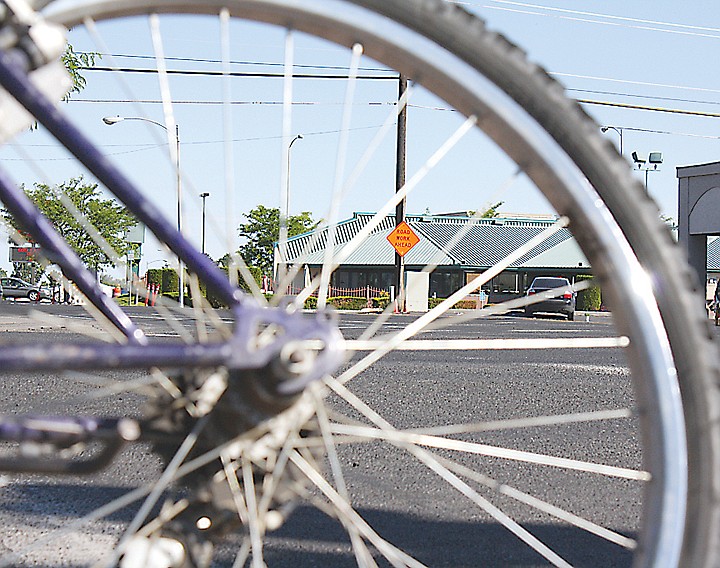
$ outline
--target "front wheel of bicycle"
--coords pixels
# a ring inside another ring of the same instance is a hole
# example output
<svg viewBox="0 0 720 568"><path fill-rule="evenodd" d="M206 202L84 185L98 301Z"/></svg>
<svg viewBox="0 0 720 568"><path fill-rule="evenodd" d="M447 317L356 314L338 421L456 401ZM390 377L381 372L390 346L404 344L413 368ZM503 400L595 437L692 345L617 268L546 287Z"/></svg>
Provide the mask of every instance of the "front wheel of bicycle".
<svg viewBox="0 0 720 568"><path fill-rule="evenodd" d="M217 102L224 110L215 130L223 133L235 107L222 82L233 78L232 40L265 32L268 41L279 41L283 72L274 75L282 114L275 123L260 115L242 120L273 125L284 146L277 161L280 202L288 202L292 118L302 124L302 108L320 104L324 90L303 91L295 45L316 53L330 48L315 38L346 48L347 69L340 73L336 63L321 66L346 86L332 176L320 177L326 156L317 155L318 186L331 186L326 225L301 238L279 234L280 280L290 259L308 272L299 276L305 287L286 301L327 303L333 270L354 263L363 238L370 251L392 227L388 222L401 198L427 190L477 212L497 194L486 190L458 191L460 202L449 196L461 182L452 175L440 181L428 174L459 148L477 148L473 156L489 151L488 169L504 156L508 178L496 185L540 192L558 214L552 221L507 223L535 233L518 250L508 250L482 269L476 287L565 241L570 230L600 284L615 326L564 328L556 333L546 319L485 318L543 300L523 297L469 313L451 309L462 299L451 296L423 316L394 315L391 304L376 319L340 319L348 360L336 373L276 401L256 382L256 374L198 366L178 370L147 360L154 386L132 386L149 399L127 413L143 411L167 434L148 441L161 463L157 483L130 492L124 507L149 494L155 498L130 516L101 521L119 510L115 501L68 523L73 538L82 541L85 529L116 550L103 562L122 566L297 565L316 563L369 566L572 564L656 566L713 566L720 563L720 510L716 488L720 482L719 392L715 352L691 276L650 198L593 122L542 69L529 62L519 49L459 7L441 0L57 0L44 9L43 16L70 29L77 43L94 41L108 74L123 77L133 73L111 59L113 35L136 38L138 46L152 46L168 133L176 132L174 110L194 93L182 83L180 101L172 100L167 62L183 62L164 53L163 46L203 31L216 43ZM414 102L440 99L454 126L430 125L426 135L438 144L394 199L372 200L372 183L362 176L400 112ZM352 108L365 102L358 82L389 69L411 79L412 91L394 98L377 137L358 150L350 141ZM413 269L431 276L443 262L443 254L470 265L463 240L492 223L473 215L439 217L451 238L417 220L422 236L440 252ZM167 311L169 328L186 343L205 342L226 330L226 323L210 309L194 309L192 330ZM337 223L353 184L364 188L363 206L379 213L361 217L355 234ZM32 543L19 544L6 538L10 565L41 555ZM224 132L226 194L236 192L231 134ZM306 509L326 513L345 530L344 544L335 544L335 533ZM570 351L606 350L601 363L570 362ZM289 368L306 368L314 359L283 350L279 356ZM148 43L136 37L136 19L150 18ZM270 327L257 330L258 346L280 335ZM188 274L194 296L201 291L203 274ZM71 545L73 553L98 553L86 544ZM183 173L183 187L200 188L189 173ZM22 481L4 488L17 501ZM356 170L345 176L345 164L356 155ZM125 87L142 89L142 82L125 79ZM212 64L213 57L196 57L194 64ZM177 494L161 501L174 480ZM134 170L129 175L141 188L144 180ZM172 164L181 162L169 143ZM272 376L272 365L255 372ZM124 100L145 101L142 92ZM195 120L198 131L211 125ZM301 100L309 92L319 101Z"/></svg>

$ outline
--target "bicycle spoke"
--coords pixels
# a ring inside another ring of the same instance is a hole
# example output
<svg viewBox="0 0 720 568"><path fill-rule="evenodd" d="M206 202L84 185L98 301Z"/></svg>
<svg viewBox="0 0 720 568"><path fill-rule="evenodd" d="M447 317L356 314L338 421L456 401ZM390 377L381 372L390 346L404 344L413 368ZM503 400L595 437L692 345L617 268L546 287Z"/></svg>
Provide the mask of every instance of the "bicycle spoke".
<svg viewBox="0 0 720 568"><path fill-rule="evenodd" d="M328 219L328 234L325 247L323 264L321 270L318 294L318 309L325 309L332 270L332 264L335 246L336 228L338 220L347 156L349 128L351 124L352 106L357 80L358 69L363 50L361 44L354 44L352 51L352 57L347 85L338 151L335 170L330 212Z"/></svg>
<svg viewBox="0 0 720 568"><path fill-rule="evenodd" d="M242 488L237 477L236 469L234 468L230 458L225 454L221 454L221 459L226 480L230 488L237 514L241 522L246 526L250 521L250 514L244 496Z"/></svg>
<svg viewBox="0 0 720 568"><path fill-rule="evenodd" d="M500 350L532 350L555 349L584 349L626 347L629 345L629 338L624 337L546 338L511 338L489 339L452 339L406 340L395 347L395 351L466 351L477 350L481 351ZM391 340L394 336L390 335L387 339L380 338L373 340L346 340L346 348L350 351L376 351L384 348L387 340Z"/></svg>
<svg viewBox="0 0 720 568"><path fill-rule="evenodd" d="M231 105L232 90L230 57L231 53L230 16L227 8L223 8L219 15L221 62L223 74L222 80L223 154L225 201L225 246L232 256L238 256L234 251L239 250L236 236L238 223L235 214L235 179L235 168L233 134L233 119ZM252 296L265 299L259 289L251 288ZM237 274L230 265L228 274ZM245 278L247 283L254 282L254 278ZM242 265L246 265L243 260Z"/></svg>
<svg viewBox="0 0 720 568"><path fill-rule="evenodd" d="M400 567L423 567L423 564L412 558L383 539L376 533L348 503L343 500L327 481L296 452L290 454L290 459L323 493L332 503L338 513L344 516L356 527L358 531L378 549L393 566Z"/></svg>
<svg viewBox="0 0 720 568"><path fill-rule="evenodd" d="M502 431L567 425L630 419L636 415L630 410L631 409L604 410L557 415L537 416L500 420L492 420L481 422L452 424L439 426L424 426L397 430L401 433L420 434L434 436L443 436L487 432L498 432ZM333 422L349 426L367 427L363 423L353 420L337 411L331 414ZM335 435L333 439L335 444L368 441L368 438L361 436L342 436ZM319 445L324 442L310 438L304 438L299 444L306 445Z"/></svg>
<svg viewBox="0 0 720 568"><path fill-rule="evenodd" d="M637 546L637 541L613 531L538 498L504 483L500 483L493 479L472 470L460 464L436 455L438 462L452 472L486 486L499 493L563 521L569 524L629 550L634 550Z"/></svg>
<svg viewBox="0 0 720 568"><path fill-rule="evenodd" d="M335 484L336 489L341 498L350 505L352 504L342 471L342 467L338 457L331 430L331 426L323 403L321 389L315 389L314 393L315 397L316 413L321 433L321 437L326 454L328 459ZM373 566L374 562L363 542L358 531L353 525L349 524L346 528L350 537L353 549L359 566Z"/></svg>
<svg viewBox="0 0 720 568"><path fill-rule="evenodd" d="M115 343L116 339L113 333L103 328L103 333L98 333L97 329L85 323L76 321L33 309L28 312L28 317L33 321L58 328L64 328L72 332L91 338L100 340L107 343Z"/></svg>
<svg viewBox="0 0 720 568"><path fill-rule="evenodd" d="M364 437L387 441L402 442L414 445L493 457L538 465L542 465L583 472L638 481L648 481L652 478L649 473L644 471L542 454L453 439L449 438L404 432L393 429L338 425L332 425L332 432L338 434L345 434L356 437Z"/></svg>
<svg viewBox="0 0 720 568"><path fill-rule="evenodd" d="M289 161L292 132L293 75L294 55L294 38L292 30L287 30L285 36L285 53L283 87L283 100L282 133L283 145L281 167L280 208L278 250L287 250L289 209L288 181L289 177ZM288 270L287 258L281 258L278 267L278 280L282 280ZM278 292L284 295L283 291Z"/></svg>
<svg viewBox="0 0 720 568"><path fill-rule="evenodd" d="M242 568L245 564L250 554L251 550L251 544L249 538L245 538L242 545L239 550L237 554L233 563L233 568Z"/></svg>
<svg viewBox="0 0 720 568"><path fill-rule="evenodd" d="M560 415L542 416L492 421L470 424L462 424L432 427L425 427L413 429L407 431L437 436L478 432L489 432L516 429L584 423L603 421L627 419L633 417L633 412L628 409L618 409Z"/></svg>
<svg viewBox="0 0 720 568"><path fill-rule="evenodd" d="M119 511L141 499L146 498L154 491L158 489L157 481L135 489L79 518L64 525L56 531L38 538L19 551L15 551L0 558L0 567L11 566L19 559L64 536L80 530L84 527ZM179 480L220 458L224 454L231 455L237 451L238 444L243 444L242 435L236 439L230 440L206 452L179 466L172 475L168 474L169 468L165 469L164 473L168 476L164 481L165 485ZM260 432L252 430L244 435L251 437L259 435ZM187 437L184 443L186 447L192 444L192 440ZM117 556L122 551L116 550L115 561ZM176 452L175 456L179 458L180 454Z"/></svg>
<svg viewBox="0 0 720 568"><path fill-rule="evenodd" d="M263 537L264 531L260 523L256 499L255 486L252 468L247 458L242 458L241 465L245 502L247 507L248 519L248 527L250 534L252 557L252 564L253 568L265 568L265 564L263 560Z"/></svg>
<svg viewBox="0 0 720 568"><path fill-rule="evenodd" d="M413 454L421 460L429 468L498 521L507 529L554 565L558 567L569 568L571 565L502 511L480 495L432 457L431 454L411 450Z"/></svg>

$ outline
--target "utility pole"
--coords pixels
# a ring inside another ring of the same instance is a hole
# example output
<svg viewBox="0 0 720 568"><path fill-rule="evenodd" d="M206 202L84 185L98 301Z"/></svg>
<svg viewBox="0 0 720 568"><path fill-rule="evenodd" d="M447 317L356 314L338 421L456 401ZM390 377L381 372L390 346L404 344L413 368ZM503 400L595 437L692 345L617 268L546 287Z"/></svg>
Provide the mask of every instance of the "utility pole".
<svg viewBox="0 0 720 568"><path fill-rule="evenodd" d="M407 120L407 106L404 106L398 114L397 127L396 166L396 194L404 187L406 178L406 142ZM395 283L397 307L399 312L404 312L405 304L404 275L404 264L403 257L396 252L395 255ZM405 209L406 203L404 198L396 205L396 227L405 220ZM398 91L398 105L401 100L407 88L407 77L401 73L399 76Z"/></svg>

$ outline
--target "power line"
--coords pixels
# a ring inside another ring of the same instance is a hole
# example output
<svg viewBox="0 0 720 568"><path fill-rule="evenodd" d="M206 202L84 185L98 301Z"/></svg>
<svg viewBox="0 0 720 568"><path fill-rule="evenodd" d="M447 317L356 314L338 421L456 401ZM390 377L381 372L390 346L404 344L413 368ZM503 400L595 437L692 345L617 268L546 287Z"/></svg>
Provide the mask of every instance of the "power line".
<svg viewBox="0 0 720 568"><path fill-rule="evenodd" d="M690 137L700 138L707 139L720 140L720 136L716 135L705 135L690 133L680 132L661 130L633 127L621 126L617 126L618 129L625 131L629 131L647 133L667 135Z"/></svg>
<svg viewBox="0 0 720 568"><path fill-rule="evenodd" d="M573 92L632 98L649 99L696 104L701 104L717 106L720 102L706 100L688 99L650 95L641 95L621 92L568 88L566 92ZM220 100L199 100L174 100L172 104L183 105L216 106L226 104L233 106L278 106L283 105L284 101L262 101L252 100L246 101L238 100L227 102ZM123 99L83 99L75 98L70 101L76 103L111 104L163 104L161 99L135 99L131 100ZM322 101L292 101L292 106L337 106L346 104L342 102ZM355 103L351 106L393 106L398 104L394 101L379 102L375 100L359 103ZM449 111L454 109L432 105L409 104L408 107L444 111Z"/></svg>
<svg viewBox="0 0 720 568"><path fill-rule="evenodd" d="M585 99L576 99L577 103L584 104L613 107L626 109L647 111L695 116L714 118L720 118L720 113L714 113L699 111L694 111L683 109L675 109L660 107L654 107L642 105L634 105L623 103L617 103L606 101L600 101Z"/></svg>
<svg viewBox="0 0 720 568"><path fill-rule="evenodd" d="M280 106L286 103L282 101L231 101L227 103L221 100L172 100L173 105L187 105L214 106L228 104L235 106ZM162 99L86 99L74 98L67 102L78 103L111 104L163 104ZM296 106L338 106L346 104L341 102L299 101L294 101L289 104ZM369 101L361 103L353 103L352 106L397 106L397 101L385 102L377 102ZM421 107L418 105L407 105L412 106ZM439 107L438 110L444 110Z"/></svg>
<svg viewBox="0 0 720 568"><path fill-rule="evenodd" d="M100 57L120 58L146 60L156 61L155 55L121 54L98 54L94 52L78 52L79 54L92 55L100 55ZM220 60L216 59L189 57L164 57L165 60L170 61L219 64L224 63ZM334 65L304 64L293 63L293 68L310 69L333 70L346 70L347 66ZM285 63L277 62L266 62L234 60L227 63L234 65L260 66L277 67L284 67ZM394 73L397 77L397 72L387 68L377 67L358 67L359 70L365 71Z"/></svg>
<svg viewBox="0 0 720 568"><path fill-rule="evenodd" d="M599 95L617 96L621 97L632 98L649 99L673 102L689 103L693 104L720 105L720 102L707 100L688 99L676 97L666 97L655 95L645 95L619 92L585 89L567 88L566 91L570 92L589 93Z"/></svg>
<svg viewBox="0 0 720 568"><path fill-rule="evenodd" d="M702 92L713 93L720 93L720 89L715 89L700 87L694 87L679 85L629 80L595 76L574 74L559 72L549 72L550 75L557 77L566 77L580 79L584 79L611 82L640 86L644 86L664 88Z"/></svg>
<svg viewBox="0 0 720 568"><path fill-rule="evenodd" d="M263 72L231 72L204 70L188 70L168 69L166 74L173 75L223 77L279 78L285 78L285 73ZM127 67L92 66L82 66L77 69L83 71L117 72L124 73L151 74L157 74L159 70L149 68ZM292 73L292 79L348 79L348 74L320 74ZM392 76L386 75L357 75L356 78L363 80L390 80L397 81L397 75Z"/></svg>
<svg viewBox="0 0 720 568"><path fill-rule="evenodd" d="M460 0L444 0L450 3L496 10L526 14L580 22L648 31L654 31L681 35L714 39L720 39L720 29L716 28L682 24L628 17L566 9L526 3L516 2L508 0L492 0L497 4L502 4L506 6L517 6L513 8ZM563 15L550 14L528 11L528 9L555 12ZM596 18L605 18L612 21L603 21Z"/></svg>

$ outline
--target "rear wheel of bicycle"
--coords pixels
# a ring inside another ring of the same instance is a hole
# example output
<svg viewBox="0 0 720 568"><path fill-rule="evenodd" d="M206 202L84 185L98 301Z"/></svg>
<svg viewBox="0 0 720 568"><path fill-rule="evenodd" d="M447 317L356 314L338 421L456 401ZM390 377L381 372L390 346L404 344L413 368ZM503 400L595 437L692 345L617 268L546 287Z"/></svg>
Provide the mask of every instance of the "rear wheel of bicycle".
<svg viewBox="0 0 720 568"><path fill-rule="evenodd" d="M291 144L288 118L293 107L292 33L312 35L352 49L348 85L353 85L361 54L401 73L466 118L417 172L425 176L468 132L491 141L515 163L509 178L513 183L522 171L552 205L560 218L544 238L568 226L592 266L612 313L617 336L597 338L598 329L586 329L585 348L609 345L611 365L569 365L546 354L555 372L562 368L579 383L556 377L574 395L560 403L526 378L476 337L461 337L466 316L449 315L454 301L420 318L392 315L392 308L370 324L354 322L343 330L348 338L349 365L278 411L255 391L229 388L210 412L208 433L174 409L169 389L148 405L173 434L189 434L208 455L215 439L223 443L211 462L198 466L180 482L180 496L152 516L120 524L134 533L119 540L123 566L148 565L147 556L179 557L165 565L209 564L209 558L235 565L291 562L327 560L327 549L298 541L322 541L325 534L306 534L314 520L282 537L274 553L272 529L293 521L289 511L310 503L338 520L347 533L351 552L329 557L336 566L350 558L363 566L388 563L394 566L484 564L510 565L536 561L511 547L504 557L491 544L500 526L530 550L530 557L560 566L599 562L581 554L590 537L616 549L598 563L632 563L638 566L713 566L720 562L718 505L715 488L720 481L717 370L707 324L688 271L649 197L595 125L543 70L528 62L520 50L461 9L440 0L286 1L282 0L53 2L45 11L49 19L71 28L85 24L91 32L118 19L149 14L220 14L220 52L229 53L228 16L293 31L281 37L285 56L282 139ZM513 320L504 330L502 349L513 348L526 373L547 366L532 338L518 341ZM165 376L181 394L198 391L216 375L200 368ZM377 495L384 479L408 485L414 502L407 504L393 494ZM490 372L503 366L514 394L491 388ZM555 340L551 332L547 343L557 351L579 347L572 335ZM621 349L631 373L607 375ZM416 543L407 533L442 533L443 542ZM524 250L488 269L499 272L531 251ZM569 442L565 449L551 446L543 427ZM167 463L178 455L157 441L154 447ZM282 186L288 185L289 148L282 155ZM248 432L236 433L236 423L255 413L261 418L247 423ZM344 157L330 168L342 173L334 194L342 193ZM429 357L438 348L447 355L445 368ZM320 302L327 296L328 281L319 276ZM532 320L528 333L543 334L545 325ZM194 341L203 341L207 321L200 321ZM431 420L423 420L430 406L444 409ZM378 527L388 527L401 544L389 541ZM585 493L597 500L595 510L578 496ZM331 205L328 221L337 222L337 208ZM387 405L385 418L374 411L377 405ZM411 382L403 374L409 368L418 372ZM152 20L153 41L162 27ZM522 306L510 303L485 313ZM503 401L505 408L490 406L490 399ZM419 333L434 341L412 342ZM600 392L613 399L610 409ZM167 121L171 100L164 100ZM468 233L479 220L467 221ZM353 498L352 485L363 489ZM343 120L341 134L350 132Z"/></svg>

